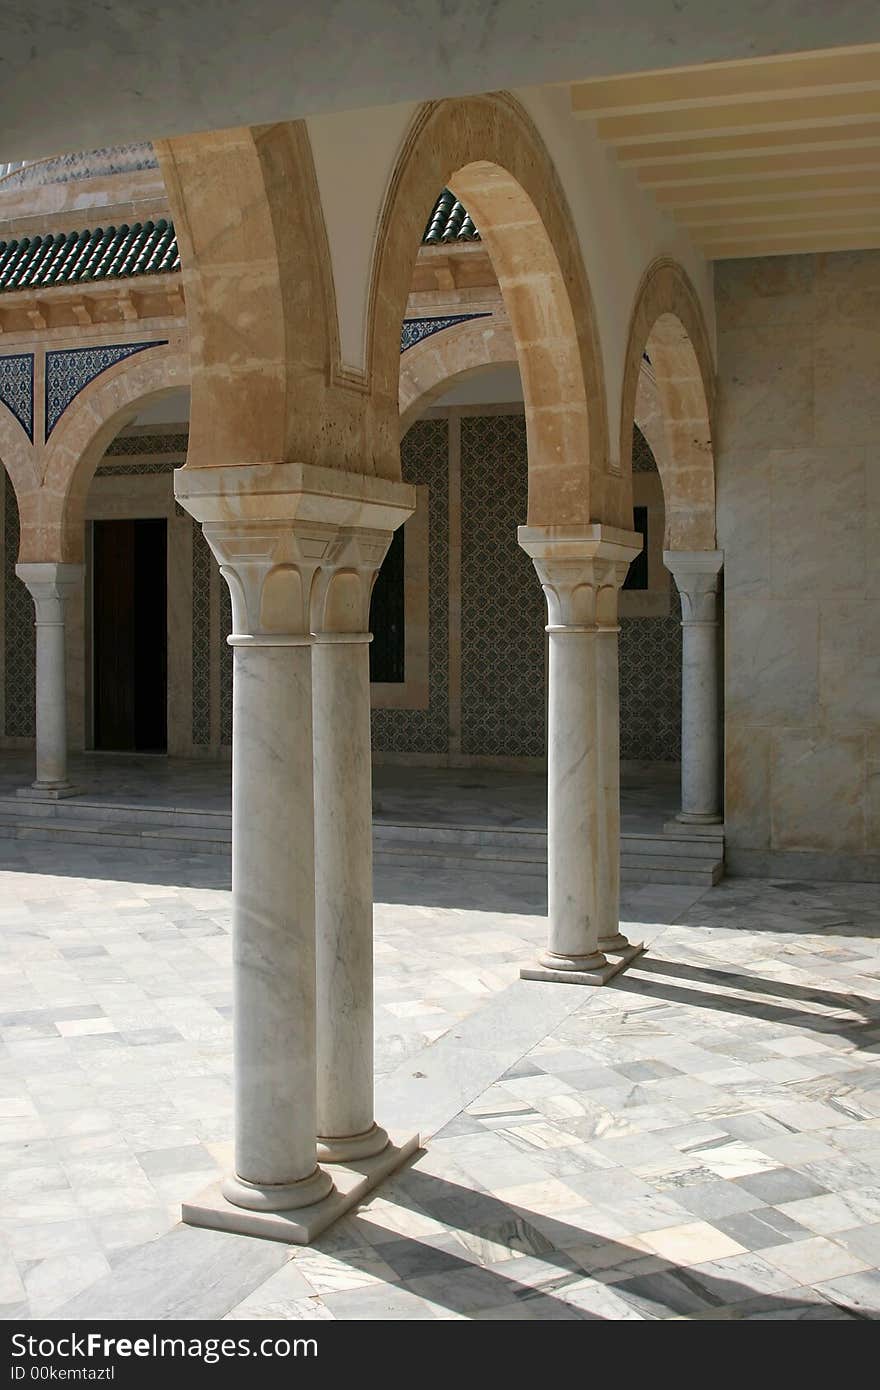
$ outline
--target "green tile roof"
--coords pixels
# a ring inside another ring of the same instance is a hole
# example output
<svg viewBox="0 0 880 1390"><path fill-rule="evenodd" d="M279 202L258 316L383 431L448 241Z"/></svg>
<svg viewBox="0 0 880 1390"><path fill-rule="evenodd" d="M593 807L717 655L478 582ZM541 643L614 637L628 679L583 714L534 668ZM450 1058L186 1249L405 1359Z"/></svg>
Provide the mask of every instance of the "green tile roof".
<svg viewBox="0 0 880 1390"><path fill-rule="evenodd" d="M480 241L479 233L464 207L448 189L444 189L434 206L423 235L423 244L431 245L459 241Z"/></svg>
<svg viewBox="0 0 880 1390"><path fill-rule="evenodd" d="M149 221L68 233L23 238L0 243L0 291L50 287L56 285L115 279L178 270L180 263L173 223L162 218L155 222Z"/></svg>
<svg viewBox="0 0 880 1390"><path fill-rule="evenodd" d="M112 280L179 270L180 260L174 227L172 221L161 219L52 235L35 236L0 242L0 293L29 288L43 289L56 285ZM428 245L479 240L479 234L466 211L449 190L444 190L434 206L423 236L423 243Z"/></svg>

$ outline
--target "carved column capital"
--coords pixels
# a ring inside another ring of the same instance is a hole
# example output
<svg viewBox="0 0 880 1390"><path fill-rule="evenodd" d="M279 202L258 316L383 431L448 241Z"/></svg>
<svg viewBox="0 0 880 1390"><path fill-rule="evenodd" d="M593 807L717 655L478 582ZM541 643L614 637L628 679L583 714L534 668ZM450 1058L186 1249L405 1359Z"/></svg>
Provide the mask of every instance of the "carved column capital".
<svg viewBox="0 0 880 1390"><path fill-rule="evenodd" d="M548 631L612 631L617 629L618 594L631 562L643 547L640 534L595 524L579 528L518 527L518 543L531 556L547 600Z"/></svg>
<svg viewBox="0 0 880 1390"><path fill-rule="evenodd" d="M183 469L175 473L175 495L183 507L201 524L230 589L233 620L232 645L274 645L309 644L312 632L365 633L368 626L370 591L394 529L414 510L415 490L402 483L310 465L285 464Z"/></svg>
<svg viewBox="0 0 880 1390"><path fill-rule="evenodd" d="M327 556L318 573L312 596L310 623L313 637L321 641L370 641L369 623L370 607L373 586L392 539L392 530L378 530L363 528L341 528L337 534L332 553Z"/></svg>
<svg viewBox="0 0 880 1390"><path fill-rule="evenodd" d="M16 564L16 574L28 589L34 601L36 626L64 625L64 602L77 591L83 582L84 568L82 564L51 562L28 562Z"/></svg>
<svg viewBox="0 0 880 1390"><path fill-rule="evenodd" d="M681 551L663 551L664 564L673 575L681 597L682 627L697 624L716 624L718 620L717 598L720 572L723 566L724 554L722 550L689 552Z"/></svg>

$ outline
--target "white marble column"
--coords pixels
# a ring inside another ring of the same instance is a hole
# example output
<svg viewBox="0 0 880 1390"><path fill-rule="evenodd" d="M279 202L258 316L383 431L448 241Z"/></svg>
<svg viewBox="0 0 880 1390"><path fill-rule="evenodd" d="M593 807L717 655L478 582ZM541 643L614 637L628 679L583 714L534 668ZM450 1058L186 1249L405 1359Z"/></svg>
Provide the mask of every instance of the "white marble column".
<svg viewBox="0 0 880 1390"><path fill-rule="evenodd" d="M596 653L597 677L596 706L600 786L604 813L599 818L599 841L596 862L596 905L599 929L599 948L604 953L617 956L631 950L632 944L620 930L620 732L618 595L634 554L629 546L617 546L607 541L602 546L602 556L595 561L598 585L596 614L597 624Z"/></svg>
<svg viewBox="0 0 880 1390"><path fill-rule="evenodd" d="M22 789L21 796L55 799L74 794L75 789L68 779L68 736L66 666L66 602L82 586L83 568L81 564L37 562L17 564L16 573L31 593L35 607L36 647L36 778L31 788Z"/></svg>
<svg viewBox="0 0 880 1390"><path fill-rule="evenodd" d="M372 820L369 648L369 609L373 582L391 539L391 531L343 531L332 556L322 567L313 604L313 698L314 722L316 931L317 943L317 1021L318 1153L322 1161L343 1163L377 1154L388 1144L388 1133L374 1119ZM404 521L408 508L385 521L389 528Z"/></svg>
<svg viewBox="0 0 880 1390"><path fill-rule="evenodd" d="M630 560L640 551L642 538L632 533L595 525L577 528L519 527L519 542L532 558L547 599L549 646L548 729L548 945L536 966L522 970L523 977L601 985L628 962L638 950L619 935L619 772L611 766L618 755L616 656L616 593ZM600 942L602 934L620 954L609 963Z"/></svg>
<svg viewBox="0 0 880 1390"><path fill-rule="evenodd" d="M338 567L343 529L368 509L363 496L400 489L401 485L298 464L182 469L175 476L175 495L202 526L231 592L233 629L233 802L232 809L234 1173L182 1209L186 1222L305 1244L415 1150L417 1137L335 1173L337 1182L318 1162L317 969L315 923L315 826L312 639L317 598L328 630L340 630L350 609L350 586ZM364 699L361 676L354 696L347 667L321 683L335 707L334 721ZM329 871L346 904L348 886L364 870L363 855L355 848L350 866L341 850ZM359 996L353 1002L362 1037L364 1010ZM321 571L326 565L340 581L333 588ZM344 785L347 773L337 758L337 772ZM355 900L364 900L359 877ZM347 1025L340 1006L339 1030Z"/></svg>
<svg viewBox="0 0 880 1390"><path fill-rule="evenodd" d="M719 824L721 820L721 775L718 646L719 629L718 596L719 576L723 563L723 551L687 552L664 551L664 563L673 575L681 597L682 619L682 692L681 809L676 818L680 822L697 826Z"/></svg>

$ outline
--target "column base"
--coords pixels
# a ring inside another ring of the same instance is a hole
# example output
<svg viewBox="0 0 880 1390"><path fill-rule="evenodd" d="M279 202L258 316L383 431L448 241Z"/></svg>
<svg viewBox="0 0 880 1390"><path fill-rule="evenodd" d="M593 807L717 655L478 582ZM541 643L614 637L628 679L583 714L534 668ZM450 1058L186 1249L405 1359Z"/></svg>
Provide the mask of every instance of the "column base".
<svg viewBox="0 0 880 1390"><path fill-rule="evenodd" d="M312 1205L330 1195L333 1187L333 1179L317 1165L308 1177L289 1184L253 1184L235 1175L222 1179L221 1187L224 1198L234 1205L252 1211L285 1213Z"/></svg>
<svg viewBox="0 0 880 1390"><path fill-rule="evenodd" d="M341 1216L356 1205L420 1148L419 1135L403 1137L392 1135L382 1153L333 1168L333 1186L328 1195L310 1205L283 1212L245 1209L228 1201L223 1193L223 1184L215 1183L191 1201L181 1204L181 1219L185 1224L299 1245L308 1245Z"/></svg>
<svg viewBox="0 0 880 1390"><path fill-rule="evenodd" d="M368 1130L349 1136L318 1136L317 1147L317 1155L319 1163L349 1163L359 1159L373 1157L381 1153L390 1142L388 1134L383 1128L374 1123Z"/></svg>
<svg viewBox="0 0 880 1390"><path fill-rule="evenodd" d="M713 818L692 816L685 813L679 813L675 818L664 823L663 830L665 834L681 837L683 828L687 829L689 836L693 838L718 839L724 839L724 820L719 816Z"/></svg>
<svg viewBox="0 0 880 1390"><path fill-rule="evenodd" d="M24 799L52 801L74 796L80 794L81 789L72 783L44 783L36 782L28 786L17 788L16 795Z"/></svg>
<svg viewBox="0 0 880 1390"><path fill-rule="evenodd" d="M521 967L520 978L527 980L538 980L559 983L598 986L606 984L629 965L636 957L645 951L644 943L633 945L627 943L626 949L615 955L614 959L606 962L604 966L585 970L574 970L554 968L539 963L531 967Z"/></svg>
<svg viewBox="0 0 880 1390"><path fill-rule="evenodd" d="M632 944L624 934L619 931L612 936L605 938L600 937L599 948L603 953L617 956L627 952L632 948ZM635 949L639 950L644 949L641 944Z"/></svg>

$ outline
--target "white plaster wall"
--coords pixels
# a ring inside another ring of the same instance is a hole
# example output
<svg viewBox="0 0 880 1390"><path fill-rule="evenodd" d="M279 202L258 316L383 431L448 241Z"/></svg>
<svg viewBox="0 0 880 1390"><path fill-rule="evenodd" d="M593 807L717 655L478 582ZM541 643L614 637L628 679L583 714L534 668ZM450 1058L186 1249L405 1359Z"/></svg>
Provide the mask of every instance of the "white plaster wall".
<svg viewBox="0 0 880 1390"><path fill-rule="evenodd" d="M342 366L359 371L365 369L366 313L377 228L388 183L416 106L411 103L374 108L367 112L350 112L312 117L307 123L329 245L336 296Z"/></svg>
<svg viewBox="0 0 880 1390"><path fill-rule="evenodd" d="M515 93L538 128L560 176L575 223L595 305L604 362L611 454L615 459L619 445L621 398L629 323L640 279L651 261L662 255L677 260L690 276L701 303L710 338L714 343L714 309L711 268L686 235L640 186L632 172L620 167L613 152L598 139L593 122L571 117L569 88L559 86L524 89Z"/></svg>
<svg viewBox="0 0 880 1390"><path fill-rule="evenodd" d="M717 444L719 545L725 550L726 666L726 828L730 862L735 870L880 879L880 394L880 252L727 261L716 268L719 365Z"/></svg>

